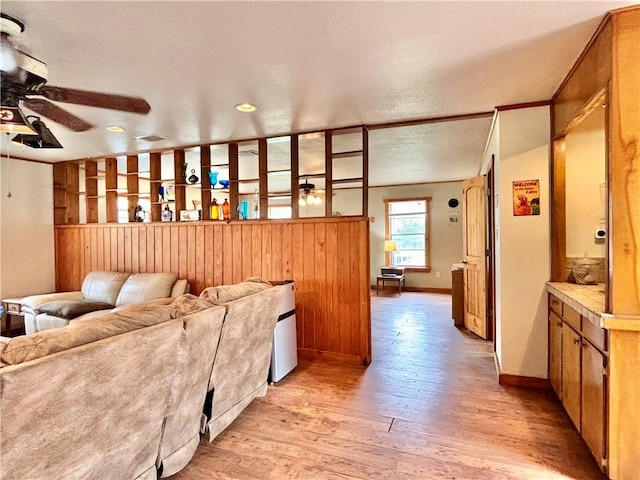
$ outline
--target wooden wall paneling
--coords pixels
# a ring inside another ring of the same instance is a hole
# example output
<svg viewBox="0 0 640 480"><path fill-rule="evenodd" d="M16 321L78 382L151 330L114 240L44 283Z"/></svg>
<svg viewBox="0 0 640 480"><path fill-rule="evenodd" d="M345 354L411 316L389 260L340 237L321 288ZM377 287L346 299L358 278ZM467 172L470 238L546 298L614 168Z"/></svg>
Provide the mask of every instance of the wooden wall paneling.
<svg viewBox="0 0 640 480"><path fill-rule="evenodd" d="M272 275L272 263L273 259L272 252L272 224L267 224L262 227L261 250L259 253L262 265L261 274L262 278L271 279Z"/></svg>
<svg viewBox="0 0 640 480"><path fill-rule="evenodd" d="M252 257L253 257L251 248L252 244L252 225L244 224L240 226L241 234L240 245L242 261L242 272L241 277L245 279L254 275L252 268Z"/></svg>
<svg viewBox="0 0 640 480"><path fill-rule="evenodd" d="M107 223L117 223L118 219L117 205L118 193L117 191L118 185L117 159L113 157L109 157L105 159L105 176L106 198L106 219Z"/></svg>
<svg viewBox="0 0 640 480"><path fill-rule="evenodd" d="M159 193L162 183L161 152L154 152L150 154L150 177L151 211L151 221L156 222L161 221L161 214L163 206L160 202L160 197Z"/></svg>
<svg viewBox="0 0 640 480"><path fill-rule="evenodd" d="M326 282L327 288L326 312L329 318L340 318L340 322L330 322L328 329L328 350L340 353L341 349L340 340L345 332L346 322L340 316L340 299L342 294L340 282L341 276L337 275L338 269L345 267L339 263L338 223L332 222L326 224L326 257L325 262L327 274Z"/></svg>
<svg viewBox="0 0 640 480"><path fill-rule="evenodd" d="M214 248L213 225L209 224L204 224L204 243L203 247L204 251L204 287L214 286L214 261L213 252Z"/></svg>
<svg viewBox="0 0 640 480"><path fill-rule="evenodd" d="M362 264L360 263L362 260L361 250L362 246L358 240L359 230L357 224L344 224L344 229L348 232L349 252L350 256L348 265L350 274L350 281L348 287L348 295L349 301L346 305L349 313L350 323L350 339L349 348L343 350L344 353L355 352L362 353L361 334L359 322L360 304L360 288L358 288L358 279L362 277Z"/></svg>
<svg viewBox="0 0 640 480"><path fill-rule="evenodd" d="M98 259L99 257L98 253L101 246L98 242L98 233L99 229L97 227L93 227L89 229L90 233L90 242L91 246L90 257L90 271L96 271L100 270Z"/></svg>
<svg viewBox="0 0 640 480"><path fill-rule="evenodd" d="M154 227L153 236L153 246L154 258L153 262L154 264L154 272L163 272L163 227L159 225Z"/></svg>
<svg viewBox="0 0 640 480"><path fill-rule="evenodd" d="M282 272L280 280L289 280L293 279L293 226L291 223L283 224L282 235Z"/></svg>
<svg viewBox="0 0 640 480"><path fill-rule="evenodd" d="M333 188L333 176L332 171L333 171L332 132L330 129L325 132L325 217L332 217L332 200L333 196L332 192Z"/></svg>
<svg viewBox="0 0 640 480"><path fill-rule="evenodd" d="M358 317L361 319L366 318L370 320L363 322L359 321L359 329L360 347L358 354L364 365L369 365L372 360L372 347L370 314L371 308L370 303L371 301L369 283L370 261L370 227L368 218L363 222L359 222L356 226L357 234L354 240L358 245L359 258L354 262L357 262L358 279L354 279L355 283L354 287L360 292L358 296L360 308Z"/></svg>
<svg viewBox="0 0 640 480"><path fill-rule="evenodd" d="M195 226L195 271L194 273L196 281L196 291L201 291L206 287L205 280L205 225L199 224Z"/></svg>
<svg viewBox="0 0 640 480"><path fill-rule="evenodd" d="M283 271L283 232L284 228L282 223L274 223L272 227L272 249L271 253L272 257L271 272L271 276L268 280L280 281L284 280Z"/></svg>
<svg viewBox="0 0 640 480"><path fill-rule="evenodd" d="M299 218L299 203L298 205L299 197L299 139L298 135L292 135L290 144L291 152L291 194L292 218L296 219Z"/></svg>
<svg viewBox="0 0 640 480"><path fill-rule="evenodd" d="M297 341L298 348L301 348L304 343L304 319L306 307L302 298L303 292L304 266L303 249L304 251L303 238L303 223L290 223L292 243L292 274L291 279L294 279L296 283L295 287L296 303Z"/></svg>
<svg viewBox="0 0 640 480"><path fill-rule="evenodd" d="M232 268L233 272L232 276L234 284L244 279L243 274L243 262L242 225L238 224L230 225L232 232Z"/></svg>
<svg viewBox="0 0 640 480"><path fill-rule="evenodd" d="M304 223L302 236L303 248L303 264L302 293L305 305L309 306L303 310L303 329L304 333L301 347L316 350L316 321L315 319L316 311L314 307L317 303L317 283L315 279L315 239L314 237L315 231L313 223Z"/></svg>
<svg viewBox="0 0 640 480"><path fill-rule="evenodd" d="M131 227L124 227L120 229L123 233L124 262L123 271L128 272L132 272L132 260L133 254Z"/></svg>
<svg viewBox="0 0 640 480"><path fill-rule="evenodd" d="M178 233L178 241L173 250L170 244L167 249L179 258L178 271L179 278L187 278L188 274L188 251L190 246L187 242L188 237L187 231L184 227L181 228L176 226L175 229Z"/></svg>
<svg viewBox="0 0 640 480"><path fill-rule="evenodd" d="M129 155L126 157L127 167L127 193L129 222L135 222L135 209L139 203L139 176L138 155Z"/></svg>
<svg viewBox="0 0 640 480"><path fill-rule="evenodd" d="M360 217L258 222L221 222L148 224L56 226L56 287L61 290L75 290L79 288L85 275L95 269L158 272L172 272L189 281L193 293L198 294L207 286L239 282L256 274L275 281L290 279L295 280L299 348L304 355L313 356L319 354L354 363L370 361L369 331L368 226L366 219Z"/></svg>
<svg viewBox="0 0 640 480"><path fill-rule="evenodd" d="M148 230L146 226L142 226L136 230L138 230L138 254L139 258L138 263L138 271L141 273L147 273L147 230Z"/></svg>
<svg viewBox="0 0 640 480"><path fill-rule="evenodd" d="M232 243L232 230L226 224L222 230L221 243L222 252L223 258L222 256L223 284L230 284L234 283L233 270L233 261L232 254L233 256Z"/></svg>
<svg viewBox="0 0 640 480"><path fill-rule="evenodd" d="M329 329L327 315L327 290L326 286L327 282L326 259L326 232L325 223L313 223L314 230L312 241L314 246L314 263L315 267L314 280L315 285L314 290L316 299L314 304L315 340L314 348L318 350L328 351L329 339Z"/></svg>
<svg viewBox="0 0 640 480"><path fill-rule="evenodd" d="M611 17L607 15L600 28L594 35L590 43L552 99L552 105L554 123L552 127L552 138L555 139L563 135L584 108L595 93L606 87L611 77L611 67L612 57L611 53L612 33Z"/></svg>
<svg viewBox="0 0 640 480"><path fill-rule="evenodd" d="M213 242L210 248L213 252L214 263L213 270L213 276L214 280L212 285L219 285L224 283L223 267L224 269L223 257L224 253L223 248L223 225L219 224L215 224L213 227Z"/></svg>
<svg viewBox="0 0 640 480"><path fill-rule="evenodd" d="M640 92L640 8L614 17L613 22L614 31L613 40L614 59L609 108L610 132L609 178L608 189L611 215L609 217L610 303L611 313L640 316Z"/></svg>
<svg viewBox="0 0 640 480"><path fill-rule="evenodd" d="M115 229L117 235L116 239L117 251L116 249L117 267L118 271L125 271L126 247L124 239L124 227L119 227Z"/></svg>
<svg viewBox="0 0 640 480"><path fill-rule="evenodd" d="M82 229L81 233L83 237L83 260L84 258L83 266L83 270L84 276L91 271L91 230L87 228L84 229Z"/></svg>
<svg viewBox="0 0 640 480"><path fill-rule="evenodd" d="M239 202L239 185L238 181L239 175L239 157L238 153L239 149L237 143L228 143L228 150L229 176L230 183L229 190L229 201L232 214L237 215L237 209Z"/></svg>
<svg viewBox="0 0 640 480"><path fill-rule="evenodd" d="M262 274L262 236L263 230L260 224L254 224L252 227L252 236L251 243L249 247L251 252L252 262L252 275L261 276Z"/></svg>
<svg viewBox="0 0 640 480"><path fill-rule="evenodd" d="M175 190L175 201L176 219L179 220L180 216L180 211L186 209L186 192L185 188L186 183L185 172L186 172L185 167L186 162L184 149L176 149L174 152L174 168Z"/></svg>
<svg viewBox="0 0 640 480"><path fill-rule="evenodd" d="M259 164L259 195L260 219L268 219L268 151L266 137L258 140Z"/></svg>
<svg viewBox="0 0 640 480"><path fill-rule="evenodd" d="M85 163L85 183L86 219L86 223L90 224L94 223L98 223L98 162L94 160L87 160Z"/></svg>
<svg viewBox="0 0 640 480"><path fill-rule="evenodd" d="M211 194L211 188L208 175L211 171L211 146L200 146L200 160L201 170L200 174L201 182L201 203L202 207L201 218L203 220L210 220L211 216L210 214Z"/></svg>

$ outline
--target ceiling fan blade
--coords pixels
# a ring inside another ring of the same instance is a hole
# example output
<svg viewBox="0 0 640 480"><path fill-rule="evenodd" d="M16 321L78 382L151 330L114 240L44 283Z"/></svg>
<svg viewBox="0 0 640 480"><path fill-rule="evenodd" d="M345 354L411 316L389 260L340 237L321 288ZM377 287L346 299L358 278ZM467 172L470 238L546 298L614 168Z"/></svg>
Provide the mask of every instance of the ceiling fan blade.
<svg viewBox="0 0 640 480"><path fill-rule="evenodd" d="M90 106L114 110L144 114L148 113L151 108L145 99L114 94L103 93L51 86L43 86L33 93L41 95L51 100L59 102Z"/></svg>
<svg viewBox="0 0 640 480"><path fill-rule="evenodd" d="M25 106L31 110L60 124L74 131L79 132L86 131L94 127L92 124L51 103L47 100L34 98L27 98L23 100Z"/></svg>

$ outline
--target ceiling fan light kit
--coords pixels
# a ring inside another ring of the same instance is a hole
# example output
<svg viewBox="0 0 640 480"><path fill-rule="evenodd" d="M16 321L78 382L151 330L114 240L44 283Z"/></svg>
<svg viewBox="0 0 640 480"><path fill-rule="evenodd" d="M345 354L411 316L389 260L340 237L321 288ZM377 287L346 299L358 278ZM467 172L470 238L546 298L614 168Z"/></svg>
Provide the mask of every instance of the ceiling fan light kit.
<svg viewBox="0 0 640 480"><path fill-rule="evenodd" d="M9 101L5 104L4 100L0 110L0 132L12 134L13 133L25 135L37 135L36 130L31 125L20 109L16 101L15 105L11 105L12 102Z"/></svg>
<svg viewBox="0 0 640 480"><path fill-rule="evenodd" d="M235 109L241 112L245 113L249 113L253 112L257 110L256 106L250 103L239 103L234 106Z"/></svg>
<svg viewBox="0 0 640 480"><path fill-rule="evenodd" d="M305 181L298 186L301 191L298 202L299 206L305 207L308 206L317 206L322 203L322 199L315 193L314 194L315 185Z"/></svg>
<svg viewBox="0 0 640 480"><path fill-rule="evenodd" d="M36 135L26 135L20 134L13 138L12 142L19 144L28 146L32 148L63 148L62 146L46 125L41 121L39 117L35 117L31 124L36 131Z"/></svg>
<svg viewBox="0 0 640 480"><path fill-rule="evenodd" d="M21 103L26 108L40 115L51 119L73 131L80 132L90 130L94 125L59 107L52 102L67 103L141 114L146 114L152 109L144 99L116 94L103 93L59 87L47 86L48 72L46 64L14 47L10 38L23 32L25 28L21 21L0 12L0 28L2 53L1 70L1 132L28 135L38 135L41 139L38 145L29 145L32 141L21 143L38 148L63 148L53 135L39 119L40 130L31 127L19 107Z"/></svg>

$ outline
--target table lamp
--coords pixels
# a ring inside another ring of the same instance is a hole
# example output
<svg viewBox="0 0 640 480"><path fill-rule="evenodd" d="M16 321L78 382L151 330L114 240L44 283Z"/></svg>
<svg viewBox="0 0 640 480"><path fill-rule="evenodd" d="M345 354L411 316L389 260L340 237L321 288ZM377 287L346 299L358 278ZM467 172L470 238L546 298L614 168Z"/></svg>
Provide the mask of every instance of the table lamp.
<svg viewBox="0 0 640 480"><path fill-rule="evenodd" d="M384 249L385 253L390 253L396 251L397 251L397 241L387 240L385 240L384 245ZM392 261L388 261L389 265L390 267L391 265ZM388 257L391 258L393 257Z"/></svg>

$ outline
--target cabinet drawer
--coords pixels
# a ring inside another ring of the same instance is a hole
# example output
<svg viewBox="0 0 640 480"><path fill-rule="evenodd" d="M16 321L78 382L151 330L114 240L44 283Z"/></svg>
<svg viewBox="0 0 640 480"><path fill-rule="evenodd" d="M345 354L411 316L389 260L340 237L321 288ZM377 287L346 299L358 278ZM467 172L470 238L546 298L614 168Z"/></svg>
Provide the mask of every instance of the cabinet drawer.
<svg viewBox="0 0 640 480"><path fill-rule="evenodd" d="M562 309L562 303L558 298L551 294L549 294L549 308L554 312L561 318L563 314Z"/></svg>
<svg viewBox="0 0 640 480"><path fill-rule="evenodd" d="M584 319L582 326L582 332L583 336L587 338L594 346L602 351L607 351L607 337L606 330L595 325L588 320Z"/></svg>
<svg viewBox="0 0 640 480"><path fill-rule="evenodd" d="M563 320L567 323L578 332L581 332L581 315L576 311L567 305L565 303L563 306L563 312L562 316Z"/></svg>

